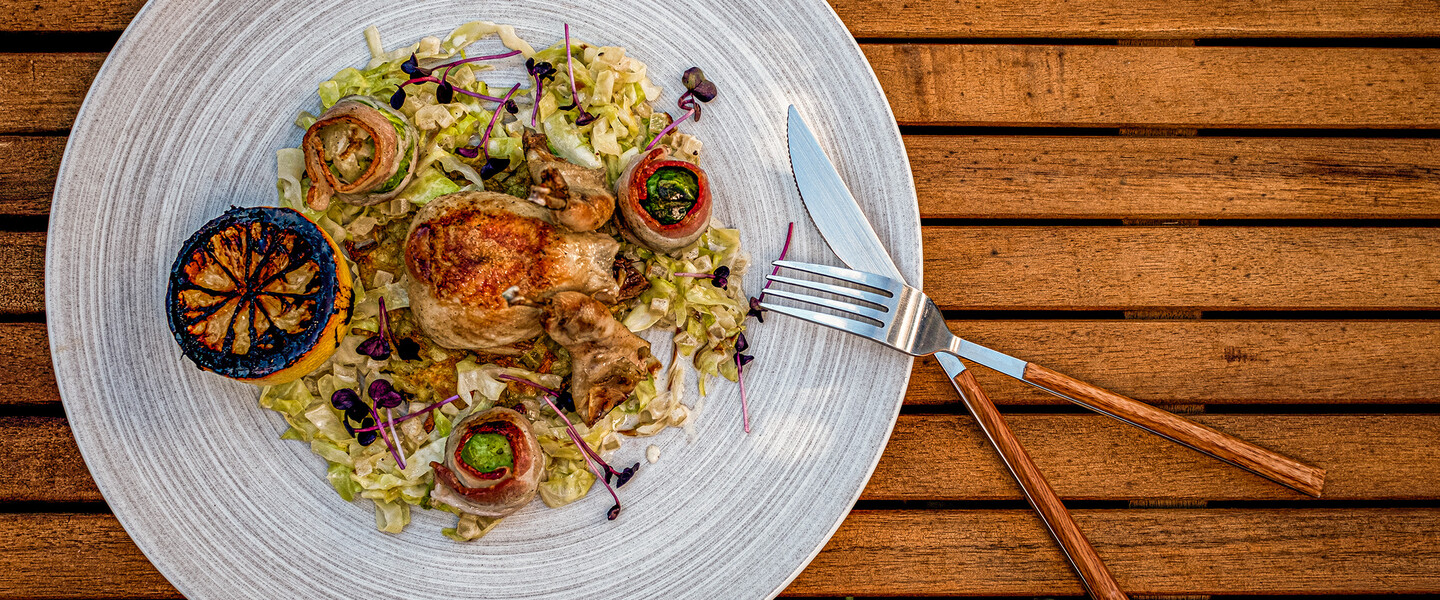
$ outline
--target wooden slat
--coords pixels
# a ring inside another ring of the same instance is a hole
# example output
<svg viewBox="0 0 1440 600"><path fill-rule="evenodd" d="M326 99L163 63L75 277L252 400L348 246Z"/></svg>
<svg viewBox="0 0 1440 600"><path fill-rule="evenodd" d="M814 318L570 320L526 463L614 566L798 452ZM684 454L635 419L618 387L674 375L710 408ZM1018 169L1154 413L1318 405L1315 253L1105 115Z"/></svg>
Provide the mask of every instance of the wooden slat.
<svg viewBox="0 0 1440 600"><path fill-rule="evenodd" d="M1440 509L1334 509L1324 510L1073 510L1075 519L1129 594L1304 594L1421 593L1440 588ZM853 511L828 545L786 592L793 595L987 595L1042 596L1080 595L1084 592L1035 516L1018 511Z"/></svg>
<svg viewBox="0 0 1440 600"><path fill-rule="evenodd" d="M905 138L919 194L921 218L1069 218L1230 219L1440 218L1440 141L1428 139L1320 138L1185 138L954 136L913 135ZM59 137L0 136L0 214L46 216L65 138Z"/></svg>
<svg viewBox="0 0 1440 600"><path fill-rule="evenodd" d="M0 445L0 464L7 465L7 475L0 479L0 502L99 502L103 500L83 461L66 420L58 417L0 417L0 438L6 442Z"/></svg>
<svg viewBox="0 0 1440 600"><path fill-rule="evenodd" d="M901 124L1088 126L1428 128L1440 127L1440 49L1063 46L1029 45L907 45L870 44L863 47L882 84ZM67 129L104 54L0 54L0 134Z"/></svg>
<svg viewBox="0 0 1440 600"><path fill-rule="evenodd" d="M145 0L101 0L89 2L64 2L53 0L0 0L0 15L6 15L6 19L0 26L4 31L77 32L118 31L126 27L143 4Z"/></svg>
<svg viewBox="0 0 1440 600"><path fill-rule="evenodd" d="M1384 321L1146 321L1142 320L1078 321L955 320L948 323L952 331L969 340L1057 370L1080 379L1149 402L1165 404L1348 403L1440 403L1440 321ZM958 404L953 388L933 359L917 359L906 398L907 405ZM999 404L1067 404L1062 400L982 367L975 374L992 398Z"/></svg>
<svg viewBox="0 0 1440 600"><path fill-rule="evenodd" d="M917 2L910 0L829 0L832 6L856 37L999 38L1027 37L1136 38L1341 37L1440 36L1440 19L1428 3L1399 0L1371 0L1349 3L1297 0L1259 4L1220 4L1198 0L1179 2L1131 0L1125 2L1044 0L965 3ZM10 17L0 25L6 31L118 31L124 28L143 4L142 0L104 0L80 3L42 1L0 0L0 13Z"/></svg>
<svg viewBox="0 0 1440 600"><path fill-rule="evenodd" d="M1103 416L1078 415L1009 414L1005 418L1053 487L1063 498L1081 500L1229 500L1306 499L1301 494ZM1193 420L1328 470L1323 496L1325 500L1440 499L1440 463L1440 415L1420 415L1190 415ZM1024 497L970 416L948 415L902 415L880 462L861 499L866 500L1020 500Z"/></svg>
<svg viewBox="0 0 1440 600"><path fill-rule="evenodd" d="M863 46L901 125L952 125L1241 127L1432 128L1440 126L1440 49L1066 46L1024 45L872 45Z"/></svg>
<svg viewBox="0 0 1440 600"><path fill-rule="evenodd" d="M1440 36L1440 17L1429 3L1400 0L1368 0L1361 2L1326 2L1319 0L1294 0L1262 3L1210 2L1203 0L1168 2L1152 0L1052 0L960 2L919 2L912 0L829 0L854 36L875 38L902 37L943 38L1025 37L1140 38L1335 37Z"/></svg>
<svg viewBox="0 0 1440 600"><path fill-rule="evenodd" d="M56 176L66 141L65 137L0 136L0 215L44 216L48 214Z"/></svg>
<svg viewBox="0 0 1440 600"><path fill-rule="evenodd" d="M1430 309L1440 307L1440 261L1435 261L1435 249L1440 246L1440 230L1428 228L1122 227L924 227L922 233L924 247L945 250L925 253L926 293L944 309L1062 309L1125 310L1145 308L1232 309Z"/></svg>
<svg viewBox="0 0 1440 600"><path fill-rule="evenodd" d="M23 514L0 514L0 598L65 599L115 598L120 599L181 598L180 594L160 574L138 549L112 515L55 513Z"/></svg>
<svg viewBox="0 0 1440 600"><path fill-rule="evenodd" d="M1423 593L1440 587L1440 509L1196 510L1151 510L1077 510L1074 517L1129 594ZM963 595L1052 596L1084 593L1036 518L1026 510L979 510L971 511L854 511L825 549L787 591L787 595L822 596L867 595ZM126 537L110 515L47 514L0 514L0 598L172 598L178 596Z"/></svg>
<svg viewBox="0 0 1440 600"><path fill-rule="evenodd" d="M0 363L6 366L0 370L0 388L7 392L0 396L0 406L36 406L57 404L60 400L52 365L45 325L37 323L0 323Z"/></svg>
<svg viewBox="0 0 1440 600"><path fill-rule="evenodd" d="M44 309L44 289L43 285L45 234L41 232L0 232L0 314L15 314L38 313Z"/></svg>
<svg viewBox="0 0 1440 600"><path fill-rule="evenodd" d="M1005 418L1060 496L1074 500L1301 500L1307 497L1112 420L1094 415L1011 414ZM1421 415L1194 415L1199 422L1327 469L1325 500L1440 499L1440 445L1440 415ZM968 415L902 415L885 453L861 499L870 500L1014 501L1024 499L996 455ZM11 466L8 476L0 479L0 502L103 502L85 467L65 420L58 417L0 417L0 461Z"/></svg>
<svg viewBox="0 0 1440 600"><path fill-rule="evenodd" d="M1320 138L1197 138L942 136L917 135L904 138L916 181L922 218L951 218L1337 219L1342 218L1440 218L1440 141L1429 139Z"/></svg>
<svg viewBox="0 0 1440 600"><path fill-rule="evenodd" d="M105 57L104 53L74 53L70 54L0 54L0 133L25 133L69 130L86 92Z"/></svg>

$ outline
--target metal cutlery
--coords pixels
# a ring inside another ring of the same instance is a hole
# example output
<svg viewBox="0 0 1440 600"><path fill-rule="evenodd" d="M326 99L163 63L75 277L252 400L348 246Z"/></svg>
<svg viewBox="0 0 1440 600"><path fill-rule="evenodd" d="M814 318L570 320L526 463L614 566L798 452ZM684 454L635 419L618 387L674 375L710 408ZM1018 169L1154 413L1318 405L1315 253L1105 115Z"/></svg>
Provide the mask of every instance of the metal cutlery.
<svg viewBox="0 0 1440 600"><path fill-rule="evenodd" d="M899 285L916 305L896 304L892 308L910 310L898 323L909 328L930 324L922 331L897 331L897 340L915 344L914 349L930 349L915 355L934 354L953 381L965 369L957 357L967 359L1027 383L1069 401L1136 426L1306 494L1319 496L1323 487L1324 470L1265 449L1149 405L954 336L933 303L907 285L840 176L793 105L788 110L788 132L791 163L797 186L813 221L837 256L857 274ZM897 315L892 312L881 323L895 323ZM773 290L767 290L765 296L780 296ZM851 313L871 318L866 313Z"/></svg>

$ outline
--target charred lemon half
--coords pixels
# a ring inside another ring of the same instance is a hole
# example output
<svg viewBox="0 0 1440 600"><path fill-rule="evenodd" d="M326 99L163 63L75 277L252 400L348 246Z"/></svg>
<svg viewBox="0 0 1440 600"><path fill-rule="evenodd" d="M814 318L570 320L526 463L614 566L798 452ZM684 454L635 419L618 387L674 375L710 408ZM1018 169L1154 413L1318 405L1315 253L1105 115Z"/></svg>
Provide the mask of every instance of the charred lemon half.
<svg viewBox="0 0 1440 600"><path fill-rule="evenodd" d="M234 208L206 224L186 241L172 268L166 299L170 329L183 352L202 369L256 385L271 385L295 380L320 366L333 354L350 320L353 298L351 275L338 246L323 230L296 211L285 207Z"/></svg>

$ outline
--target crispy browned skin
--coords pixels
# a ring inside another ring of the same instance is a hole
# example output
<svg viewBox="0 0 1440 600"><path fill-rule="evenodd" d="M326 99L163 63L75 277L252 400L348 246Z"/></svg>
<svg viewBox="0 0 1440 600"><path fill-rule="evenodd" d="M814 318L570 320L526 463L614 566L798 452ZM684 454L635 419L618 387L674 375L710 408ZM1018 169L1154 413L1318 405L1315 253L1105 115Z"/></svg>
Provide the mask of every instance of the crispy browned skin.
<svg viewBox="0 0 1440 600"><path fill-rule="evenodd" d="M528 168L532 176L531 200L540 203L554 211L556 221L575 231L593 231L608 222L615 210L616 198L608 186L604 169L586 169L556 156L549 151L548 138L542 134L527 132L523 138Z"/></svg>
<svg viewBox="0 0 1440 600"><path fill-rule="evenodd" d="M409 287L412 311L420 327L440 345L452 348L493 349L537 336L541 333L539 302L561 291L577 291L613 299L619 287L611 273L618 243L604 234L573 232L550 222L547 209L504 194L488 192L463 192L437 198L417 213L406 239L405 260L411 279Z"/></svg>
<svg viewBox="0 0 1440 600"><path fill-rule="evenodd" d="M571 391L577 411L588 425L593 425L617 405L625 401L639 383L659 370L661 364L650 354L650 345L623 326L603 304L584 294L573 292L556 293L545 307L544 321L546 333L570 352L572 360Z"/></svg>

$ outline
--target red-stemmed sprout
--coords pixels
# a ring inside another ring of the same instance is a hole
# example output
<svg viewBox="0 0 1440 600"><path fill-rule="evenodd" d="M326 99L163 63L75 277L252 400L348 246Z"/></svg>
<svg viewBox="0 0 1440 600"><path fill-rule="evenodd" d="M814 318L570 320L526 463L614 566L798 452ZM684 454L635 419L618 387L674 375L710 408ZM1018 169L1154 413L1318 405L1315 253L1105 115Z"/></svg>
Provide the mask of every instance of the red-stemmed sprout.
<svg viewBox="0 0 1440 600"><path fill-rule="evenodd" d="M403 396L391 386L390 382L384 379L375 379L367 388L373 404L369 407L376 423L381 421L378 410L380 408L385 408L388 414L391 409L400 405L403 401ZM399 438L394 432L393 419L390 425L391 430L388 434L384 427L380 425L379 432L380 436L395 459L399 468L404 469L406 465L398 448Z"/></svg>
<svg viewBox="0 0 1440 600"><path fill-rule="evenodd" d="M572 51L571 47L568 23L564 25L564 34L566 51L567 69L572 95L572 103L568 105L560 107L561 110L579 109L580 113L576 119L576 126L584 126L594 121L597 118L580 106L577 83L574 76Z"/></svg>
<svg viewBox="0 0 1440 600"><path fill-rule="evenodd" d="M380 424L354 430L355 433L375 432L387 426L392 427L416 417L422 416L445 405L460 399L460 395L456 395L444 400L430 405L422 409L414 411L399 418L390 420Z"/></svg>
<svg viewBox="0 0 1440 600"><path fill-rule="evenodd" d="M538 62L531 58L526 61L527 71L535 83L534 103L532 109L531 128L538 127L538 109L543 93L544 82L553 78L558 71L550 63L542 61Z"/></svg>
<svg viewBox="0 0 1440 600"><path fill-rule="evenodd" d="M712 286L723 289L727 289L730 272L729 267L722 265L709 274L705 273L678 272L673 274L677 276L690 277L700 279L709 279Z"/></svg>
<svg viewBox="0 0 1440 600"><path fill-rule="evenodd" d="M631 479L640 466L639 462L618 472L602 459L579 435L573 424L552 400L560 397L560 392L528 380L506 374L497 375L498 379L516 382L529 386L543 392L541 396L551 408L566 424L566 430L568 435L581 451L589 468L604 485L616 503L607 513L607 519L612 520L618 517L622 505L614 488L621 487ZM613 488L610 482L611 476L616 480Z"/></svg>
<svg viewBox="0 0 1440 600"><path fill-rule="evenodd" d="M385 360L390 358L392 350L391 336L389 332L388 313L385 306L384 297L379 297L378 302L379 306L378 323L379 332L367 339L357 346L358 352L377 360Z"/></svg>
<svg viewBox="0 0 1440 600"><path fill-rule="evenodd" d="M688 90L678 99L677 104L679 108L686 111L680 118L674 120L652 139L644 150L649 151L666 135L672 131L682 122L692 117L696 121L700 120L701 114L701 103L707 103L715 98L717 91L715 84L705 78L702 70L696 66L686 70L682 76L682 82Z"/></svg>
<svg viewBox="0 0 1440 600"><path fill-rule="evenodd" d="M414 54L400 66L401 70L412 78L400 84L390 103L393 109L400 109L406 97L405 86L421 83L437 83L436 98L441 103L452 102L454 93L457 92L486 101L497 102L501 99L459 88L448 82L448 75L459 65L480 61L501 59L518 55L521 51L515 50L506 53L463 59L446 63L427 69L419 66L417 58ZM434 71L445 69L438 79L433 76Z"/></svg>
<svg viewBox="0 0 1440 600"><path fill-rule="evenodd" d="M499 99L500 105L496 107L478 145L474 146L457 148L456 153L467 158L474 158L483 154L486 158L488 168L489 164L488 141L502 110L515 114L518 110L512 99L521 85L517 83L509 90L503 98Z"/></svg>
<svg viewBox="0 0 1440 600"><path fill-rule="evenodd" d="M737 373L737 383L740 390L743 424L744 430L747 434L751 431L748 412L748 399L744 385L743 370L754 359L753 355L743 354L750 347L743 333L737 333L734 343L734 357ZM764 295L764 289L768 289L771 283L768 279L762 290L759 298L753 297L749 299L750 308L745 317L754 317L763 323L763 310L759 304ZM778 260L784 260L791 243L793 232L794 223L790 222L787 227L787 236ZM778 265L772 272L772 276L778 273Z"/></svg>

